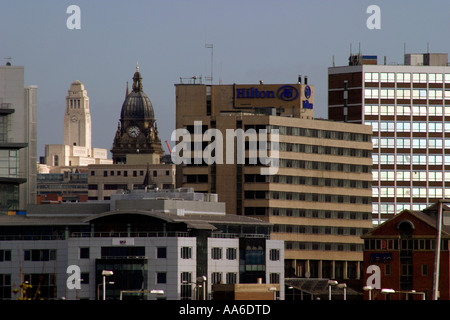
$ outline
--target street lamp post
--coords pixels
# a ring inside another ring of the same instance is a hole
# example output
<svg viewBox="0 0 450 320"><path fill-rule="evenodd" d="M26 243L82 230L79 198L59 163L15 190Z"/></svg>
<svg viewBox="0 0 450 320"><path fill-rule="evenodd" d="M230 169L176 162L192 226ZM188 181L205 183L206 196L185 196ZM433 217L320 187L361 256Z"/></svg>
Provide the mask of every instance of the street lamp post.
<svg viewBox="0 0 450 320"><path fill-rule="evenodd" d="M100 286L103 286L103 283L101 283L97 285L97 300L100 300L100 293L99 295L100 290ZM111 281L106 283L109 284L113 285L115 283Z"/></svg>
<svg viewBox="0 0 450 320"><path fill-rule="evenodd" d="M200 276L202 277L197 277L196 281L198 282L202 282L203 294L203 300L207 300L206 297L206 280L207 280L206 276Z"/></svg>
<svg viewBox="0 0 450 320"><path fill-rule="evenodd" d="M416 292L415 290L405 291L397 291L393 289L381 289L381 293L387 294L394 293L398 293L413 294L417 294L422 296L422 300L425 300L425 292Z"/></svg>
<svg viewBox="0 0 450 320"><path fill-rule="evenodd" d="M372 295L371 293L374 288L371 286L364 286L363 289L364 291L368 291L369 293L369 300L372 300Z"/></svg>
<svg viewBox="0 0 450 320"><path fill-rule="evenodd" d="M338 284L339 283L335 280L328 280L328 299L331 300L332 300L331 287Z"/></svg>
<svg viewBox="0 0 450 320"><path fill-rule="evenodd" d="M103 300L106 300L106 278L107 276L111 276L113 275L113 271L108 270L104 270L102 271L103 281Z"/></svg>
<svg viewBox="0 0 450 320"><path fill-rule="evenodd" d="M344 283L340 284L338 284L338 288L342 288L343 290L344 296L344 300L346 300L347 296L346 291L347 285Z"/></svg>

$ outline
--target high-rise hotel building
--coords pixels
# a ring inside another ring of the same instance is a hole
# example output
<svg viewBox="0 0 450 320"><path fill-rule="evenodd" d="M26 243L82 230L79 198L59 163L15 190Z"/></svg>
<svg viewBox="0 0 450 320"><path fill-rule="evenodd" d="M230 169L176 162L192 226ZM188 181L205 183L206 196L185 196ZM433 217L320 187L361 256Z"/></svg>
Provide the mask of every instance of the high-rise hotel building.
<svg viewBox="0 0 450 320"><path fill-rule="evenodd" d="M329 87L329 119L351 123L360 123L371 125L373 129L372 207L374 222L380 223L404 209L421 210L440 199L450 196L450 121L450 68L447 64L448 54L425 53L427 54L405 54L403 65L378 64L377 56L352 55L347 66L330 67L328 71Z"/></svg>
<svg viewBox="0 0 450 320"><path fill-rule="evenodd" d="M190 137L191 150L185 149L188 161L177 165L177 187L193 187L198 192L217 193L220 201L225 202L227 214L253 216L274 224L270 239L285 240L285 253L286 277L299 277L349 279L361 279L362 254L362 241L360 236L372 227L371 212L371 176L372 159L371 126L351 124L314 119L314 87L299 80L296 84L246 84L212 85L184 83L176 84L176 129L185 130ZM239 161L238 153L240 146L238 139L230 141L230 133L237 133L240 129L248 135L244 144L245 161ZM209 129L216 129L223 134L223 163L219 163L220 153L220 134L210 139L208 133ZM272 152L267 155L274 161L265 166L261 152L276 151L278 145L278 165ZM250 132L257 132L258 157L253 153L255 145ZM206 164L205 154L216 156L216 161ZM197 159L203 155L194 148L199 142L199 137L204 159ZM182 146L182 138L172 150L172 155L180 151L176 146ZM215 155L209 148L213 141L217 142ZM270 174L264 174L263 169L276 169ZM278 130L278 140L273 133ZM267 138L267 144L260 143Z"/></svg>

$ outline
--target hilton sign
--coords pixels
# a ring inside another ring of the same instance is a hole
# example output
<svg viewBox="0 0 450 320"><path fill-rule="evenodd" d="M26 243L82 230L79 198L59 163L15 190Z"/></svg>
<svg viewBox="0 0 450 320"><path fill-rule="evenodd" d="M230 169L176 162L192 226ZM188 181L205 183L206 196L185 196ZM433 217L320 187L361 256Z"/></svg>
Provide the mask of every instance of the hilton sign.
<svg viewBox="0 0 450 320"><path fill-rule="evenodd" d="M298 98L299 94L298 89L290 85L280 86L277 90L262 90L258 88L254 87L244 88L236 88L236 99L272 99L277 98L283 101L292 101Z"/></svg>

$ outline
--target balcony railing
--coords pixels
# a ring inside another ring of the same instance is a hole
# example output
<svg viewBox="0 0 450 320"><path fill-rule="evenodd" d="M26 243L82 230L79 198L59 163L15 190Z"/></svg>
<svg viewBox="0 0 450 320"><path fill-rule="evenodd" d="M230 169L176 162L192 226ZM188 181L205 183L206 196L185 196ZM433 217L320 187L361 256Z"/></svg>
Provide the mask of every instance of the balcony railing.
<svg viewBox="0 0 450 320"><path fill-rule="evenodd" d="M190 237L189 233L180 231L166 232L160 231L162 232L156 232L151 231L149 232L92 232L74 232L69 235L69 238L108 238L115 237L113 238L122 237L137 237L135 238L144 237Z"/></svg>

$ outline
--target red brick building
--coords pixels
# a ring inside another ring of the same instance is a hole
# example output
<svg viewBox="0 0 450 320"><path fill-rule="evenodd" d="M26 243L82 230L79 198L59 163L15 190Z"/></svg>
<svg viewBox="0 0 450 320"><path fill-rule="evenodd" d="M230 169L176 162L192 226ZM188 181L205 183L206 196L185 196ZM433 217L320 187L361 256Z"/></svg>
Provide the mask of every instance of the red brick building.
<svg viewBox="0 0 450 320"><path fill-rule="evenodd" d="M427 300L433 299L433 284L437 234L437 225L439 209L439 204L435 204L421 211L404 210L363 236L364 242L364 261L363 266L364 284L367 284L367 279L372 276L372 272L367 273L368 267L372 265L378 266L380 271L380 289L371 290L371 298L377 300L392 299L390 300L422 299L423 295L417 293L423 292ZM450 265L449 245L450 235L450 226L447 222L446 214L450 211L450 207L443 204L443 211L444 215L441 236L441 246L438 294L439 300L450 300L450 281L449 277ZM396 293L385 294L380 291L384 288L393 289ZM369 299L369 292L365 292L365 299ZM408 294L411 290L416 290L416 294ZM369 282L372 283L372 277Z"/></svg>

